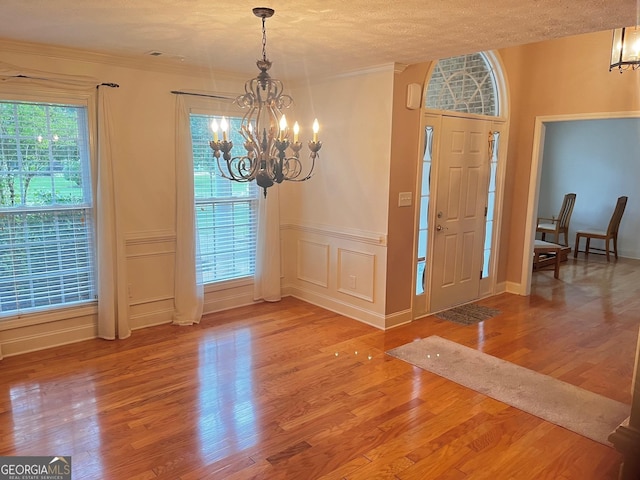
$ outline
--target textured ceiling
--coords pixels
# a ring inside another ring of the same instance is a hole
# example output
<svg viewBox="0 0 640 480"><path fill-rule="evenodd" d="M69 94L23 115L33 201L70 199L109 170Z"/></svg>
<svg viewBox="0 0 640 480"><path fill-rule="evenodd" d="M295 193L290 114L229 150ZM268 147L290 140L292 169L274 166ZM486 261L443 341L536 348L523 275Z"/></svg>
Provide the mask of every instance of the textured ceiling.
<svg viewBox="0 0 640 480"><path fill-rule="evenodd" d="M0 38L78 48L105 53L142 56L151 51L162 51L164 58L223 71L254 74L256 70L255 62L261 55L261 20L252 14L252 7L268 6L276 10L275 16L267 20L267 55L275 63L271 73L276 77L289 78L340 73L396 62L410 64L444 57L631 25L637 23L639 0L281 0L250 2L239 0L0 0Z"/></svg>

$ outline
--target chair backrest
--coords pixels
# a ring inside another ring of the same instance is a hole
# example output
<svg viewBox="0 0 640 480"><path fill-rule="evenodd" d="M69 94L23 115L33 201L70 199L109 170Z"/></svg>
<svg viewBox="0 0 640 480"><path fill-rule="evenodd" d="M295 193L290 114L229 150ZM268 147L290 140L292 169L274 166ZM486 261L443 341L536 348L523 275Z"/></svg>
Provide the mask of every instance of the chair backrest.
<svg viewBox="0 0 640 480"><path fill-rule="evenodd" d="M560 228L568 228L573 209L575 204L576 198L576 193L569 193L565 195L558 217L558 224Z"/></svg>
<svg viewBox="0 0 640 480"><path fill-rule="evenodd" d="M608 226L607 231L608 235L616 234L617 235L622 216L624 212L628 198L627 196L622 196L618 198L617 203Z"/></svg>

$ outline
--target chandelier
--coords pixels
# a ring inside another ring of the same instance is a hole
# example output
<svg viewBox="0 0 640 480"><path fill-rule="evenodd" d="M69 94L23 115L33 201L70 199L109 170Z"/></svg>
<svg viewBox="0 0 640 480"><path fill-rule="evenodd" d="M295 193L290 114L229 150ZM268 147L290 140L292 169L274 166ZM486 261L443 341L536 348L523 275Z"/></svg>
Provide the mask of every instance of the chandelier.
<svg viewBox="0 0 640 480"><path fill-rule="evenodd" d="M617 67L621 73L626 69L636 70L640 64L640 27L631 27L615 29L613 35L613 39L611 59L609 71Z"/></svg>
<svg viewBox="0 0 640 480"><path fill-rule="evenodd" d="M304 181L311 178L322 142L318 141L318 133L319 127L317 119L313 122L313 140L308 142L309 160L304 162L299 158L302 144L299 140L299 127L297 121L293 127L293 138L282 110L290 107L293 103L292 97L283 93L283 83L271 77L268 72L272 64L266 57L266 37L265 20L274 15L274 10L266 7L253 8L254 15L262 19L262 59L256 62L260 74L245 83L245 93L237 97L234 102L239 106L248 110L242 119L239 132L244 141L243 146L247 153L239 156L232 156L231 151L233 145L228 136L229 124L223 116L219 125L215 118L210 125L214 135L210 145L216 159L221 176L232 181L249 182L255 180L258 186L262 188L266 197L268 188L277 183L285 181ZM219 127L222 132L222 141L218 136Z"/></svg>

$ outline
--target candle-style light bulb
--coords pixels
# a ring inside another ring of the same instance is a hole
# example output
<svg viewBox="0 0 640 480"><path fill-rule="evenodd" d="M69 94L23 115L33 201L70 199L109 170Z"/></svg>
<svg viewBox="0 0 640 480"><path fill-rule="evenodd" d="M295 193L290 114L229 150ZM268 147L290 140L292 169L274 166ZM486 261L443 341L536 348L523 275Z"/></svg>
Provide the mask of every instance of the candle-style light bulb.
<svg viewBox="0 0 640 480"><path fill-rule="evenodd" d="M279 140L282 141L286 131L287 127L287 123L285 115L283 114L280 120L279 125L280 129L279 130Z"/></svg>
<svg viewBox="0 0 640 480"><path fill-rule="evenodd" d="M212 129L213 134L213 138L215 142L217 142L219 138L218 137L218 129L219 127L217 122L215 118L211 121L210 126L211 131Z"/></svg>
<svg viewBox="0 0 640 480"><path fill-rule="evenodd" d="M222 131L223 137L223 141L227 141L228 126L229 126L227 121L226 118L227 117L222 117L220 124L220 127Z"/></svg>
<svg viewBox="0 0 640 480"><path fill-rule="evenodd" d="M299 130L300 130L298 122L295 122L293 128L294 135L293 140L294 142L298 142L299 134Z"/></svg>
<svg viewBox="0 0 640 480"><path fill-rule="evenodd" d="M317 142L318 140L319 124L317 118L316 118L313 123L313 142Z"/></svg>

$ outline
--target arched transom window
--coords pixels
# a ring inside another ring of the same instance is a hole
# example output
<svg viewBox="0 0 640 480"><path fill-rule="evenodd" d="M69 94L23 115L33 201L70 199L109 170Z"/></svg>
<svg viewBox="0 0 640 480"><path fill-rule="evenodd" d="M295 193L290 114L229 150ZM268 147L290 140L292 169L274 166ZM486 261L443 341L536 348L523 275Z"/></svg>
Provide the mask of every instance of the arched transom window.
<svg viewBox="0 0 640 480"><path fill-rule="evenodd" d="M431 109L444 110L492 116L499 116L498 94L495 76L492 67L483 53L475 53L439 60L436 65L426 91L425 99L425 106Z"/></svg>

